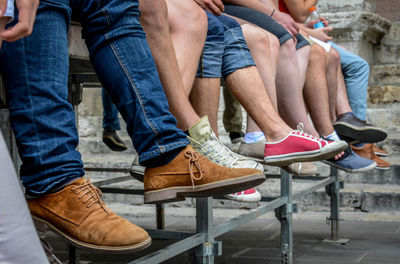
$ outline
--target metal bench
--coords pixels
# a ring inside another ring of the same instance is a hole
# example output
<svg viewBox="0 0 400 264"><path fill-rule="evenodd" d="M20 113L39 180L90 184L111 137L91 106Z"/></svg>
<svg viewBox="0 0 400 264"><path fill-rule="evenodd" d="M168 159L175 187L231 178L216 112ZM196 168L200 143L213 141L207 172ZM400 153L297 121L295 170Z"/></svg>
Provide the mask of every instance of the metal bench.
<svg viewBox="0 0 400 264"><path fill-rule="evenodd" d="M293 264L293 246L292 213L296 212L297 206L292 202L325 186L327 193L330 197L330 215L327 219L331 226L331 237L324 242L345 244L348 240L339 238L340 223L339 212L339 189L343 187L343 182L339 181L336 168L331 168L330 175L325 177L298 177L281 170L280 175L266 174L267 178L280 178L280 195L276 197L262 197L262 202L260 206L219 225L213 225L213 218L212 197L196 198L196 232L192 233L171 231L165 230L164 209L162 204L156 204L157 229L147 230L153 239L169 239L178 241L162 249L154 252L130 262L130 264L137 263L144 264L159 263L187 251L192 251L190 262L214 264L214 257L222 254L222 242L214 240L219 236L266 213L274 210L277 218L281 224L281 263ZM72 24L70 29L69 38L70 69L69 82L69 100L74 106L76 113L79 104L82 100L82 92L85 84L98 82L89 61L86 47L80 37L80 24ZM116 188L107 186L110 184L127 180L133 177L139 180L143 179L144 168L135 164L130 171L130 175L102 181L94 183L104 192L134 195L142 195L144 190ZM6 107L5 93L0 76L0 127L5 135L10 150L14 158L14 163L18 166L18 157L8 118L8 111ZM312 186L297 192L292 191L293 180L313 181ZM79 251L73 246L69 244L69 263L74 264L79 262ZM118 169L104 168L88 168L88 170L115 171L122 172ZM222 197L214 197L218 199L225 199Z"/></svg>

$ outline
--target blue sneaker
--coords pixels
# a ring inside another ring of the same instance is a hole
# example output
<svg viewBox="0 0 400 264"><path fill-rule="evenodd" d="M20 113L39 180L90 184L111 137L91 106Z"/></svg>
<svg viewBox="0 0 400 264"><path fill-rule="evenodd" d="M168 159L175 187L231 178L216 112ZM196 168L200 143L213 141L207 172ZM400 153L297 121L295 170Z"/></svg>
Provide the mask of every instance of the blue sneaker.
<svg viewBox="0 0 400 264"><path fill-rule="evenodd" d="M377 163L373 161L360 156L353 152L353 151L350 146L344 151L345 153L340 159L336 160L332 158L328 160L324 160L323 162L339 169L343 170L347 172L365 172L374 169L377 165Z"/></svg>

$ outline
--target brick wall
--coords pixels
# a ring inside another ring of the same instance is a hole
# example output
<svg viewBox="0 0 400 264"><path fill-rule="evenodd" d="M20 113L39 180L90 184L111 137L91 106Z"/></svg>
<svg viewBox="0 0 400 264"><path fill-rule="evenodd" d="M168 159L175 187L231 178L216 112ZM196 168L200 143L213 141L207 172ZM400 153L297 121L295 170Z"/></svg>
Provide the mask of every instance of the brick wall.
<svg viewBox="0 0 400 264"><path fill-rule="evenodd" d="M393 22L398 21L400 21L400 0L375 0L377 11L379 14Z"/></svg>

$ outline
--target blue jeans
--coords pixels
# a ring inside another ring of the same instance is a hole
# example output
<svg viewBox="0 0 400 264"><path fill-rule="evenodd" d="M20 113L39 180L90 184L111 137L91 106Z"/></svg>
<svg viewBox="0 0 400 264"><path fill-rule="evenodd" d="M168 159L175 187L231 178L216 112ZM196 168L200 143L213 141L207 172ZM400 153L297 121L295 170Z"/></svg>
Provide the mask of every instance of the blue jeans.
<svg viewBox="0 0 400 264"><path fill-rule="evenodd" d="M121 129L118 114L118 110L112 101L110 96L108 94L105 89L102 88L102 94L103 114L103 118L102 125L103 129L106 129L110 131L116 131Z"/></svg>
<svg viewBox="0 0 400 264"><path fill-rule="evenodd" d="M215 16L207 12L208 24L208 28L207 37L197 73L197 77L210 78L216 78L225 77L239 69L255 65L242 32L241 26L233 19L224 15L219 16Z"/></svg>
<svg viewBox="0 0 400 264"><path fill-rule="evenodd" d="M82 24L82 33L88 47L92 64L103 86L110 95L127 124L127 130L139 155L140 162L156 159L160 156L186 146L188 142L185 134L176 127L176 119L169 113L167 100L142 28L139 22L138 0L111 0L41 0L39 6L33 32L31 36L12 43L4 43L0 57L1 68L5 80L11 121L16 137L20 155L22 160L21 175L23 183L30 194L37 195L50 192L85 174L80 154L76 149L78 142L78 137L73 109L67 99L68 58L67 34L72 8L74 17Z"/></svg>
<svg viewBox="0 0 400 264"><path fill-rule="evenodd" d="M358 118L362 120L366 120L367 104L367 94L369 74L369 66L367 62L363 59L355 54L345 50L332 42L332 47L336 49L340 54L341 59L340 61L343 74L346 85L348 98L349 98L350 105L354 113Z"/></svg>

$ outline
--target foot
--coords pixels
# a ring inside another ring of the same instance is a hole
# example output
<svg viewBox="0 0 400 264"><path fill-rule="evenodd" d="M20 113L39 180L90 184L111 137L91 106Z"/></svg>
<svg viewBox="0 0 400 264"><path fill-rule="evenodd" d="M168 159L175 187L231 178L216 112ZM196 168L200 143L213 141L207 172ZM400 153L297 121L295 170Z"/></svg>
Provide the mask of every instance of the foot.
<svg viewBox="0 0 400 264"><path fill-rule="evenodd" d="M153 168L146 168L144 176L144 188L145 186L144 199L145 203L163 203L183 200L187 197L222 195L238 192L242 190L254 187L265 181L265 175L256 169L234 169L218 165L210 161L209 159L193 150L192 146L186 146L172 161L165 165Z"/></svg>
<svg viewBox="0 0 400 264"><path fill-rule="evenodd" d="M221 166L225 166L231 168L247 168L256 169L262 172L265 170L262 165L252 160L233 152L219 141L215 134L212 130L207 117L203 117L201 120L189 128L189 134L188 138L193 149L198 152L205 156L213 162Z"/></svg>
<svg viewBox="0 0 400 264"><path fill-rule="evenodd" d="M347 148L347 144L343 141L328 141L321 138L318 139L308 134L298 130L294 130L288 134L285 138L277 142L269 142L265 143L264 160L266 164L274 166L286 166L296 162L318 161L330 158L340 153Z"/></svg>
<svg viewBox="0 0 400 264"><path fill-rule="evenodd" d="M135 252L147 248L151 243L151 239L146 231L117 215L107 207L101 199L101 192L87 179L81 178L74 181L63 189L55 193L43 195L39 198L28 200L28 205L35 223L40 226L43 225L60 235L70 243L81 248L98 251L112 253Z"/></svg>
<svg viewBox="0 0 400 264"><path fill-rule="evenodd" d="M239 154L248 157L250 157L259 162L264 162L265 141L258 141L260 142L250 143L241 142L239 149Z"/></svg>
<svg viewBox="0 0 400 264"><path fill-rule="evenodd" d="M203 117L201 120L189 128L189 134L188 138L193 149L205 156L213 162L219 165L231 168L247 168L256 169L263 173L264 169L262 165L250 159L235 153L221 143L212 130L207 117ZM228 195L226 197L233 200L241 201L240 199L247 195L256 195L255 192L261 197L259 193L253 189L248 190ZM260 201L254 198L249 200L249 203L252 200ZM235 195L240 193L243 195Z"/></svg>
<svg viewBox="0 0 400 264"><path fill-rule="evenodd" d="M334 125L335 130L339 135L340 137L344 137L357 140L360 142L367 142L371 143L383 141L387 136L387 132L381 128L375 127L371 125L366 122L359 119L351 112L345 113L339 116L337 120Z"/></svg>
<svg viewBox="0 0 400 264"><path fill-rule="evenodd" d="M366 144L362 147L356 147L352 145L351 146L352 150L358 155L362 157L366 158L373 161L377 163L376 169L385 170L386 170L390 169L391 165L390 163L380 158L376 155L374 151L373 144Z"/></svg>
<svg viewBox="0 0 400 264"><path fill-rule="evenodd" d="M260 201L262 197L260 193L256 190L252 188L247 190L238 192L231 194L226 195L224 196L234 201L243 202L253 203L254 202L258 202Z"/></svg>
<svg viewBox="0 0 400 264"><path fill-rule="evenodd" d="M331 159L323 161L323 162L328 164L339 169L349 172L365 172L374 169L377 165L377 163L369 159L360 156L353 152L350 146L345 150L345 153L341 158L337 160Z"/></svg>
<svg viewBox="0 0 400 264"><path fill-rule="evenodd" d="M127 146L125 144L119 137L116 131L113 131L105 129L103 131L102 139L103 141L111 150L121 152L127 150Z"/></svg>
<svg viewBox="0 0 400 264"><path fill-rule="evenodd" d="M389 153L376 145L377 144L372 144L373 151L377 156L381 156L385 157L389 155Z"/></svg>
<svg viewBox="0 0 400 264"><path fill-rule="evenodd" d="M299 163L294 163L284 167L281 167L288 172L294 175L303 176L310 176L317 175L318 173L318 168L311 162L297 162Z"/></svg>

